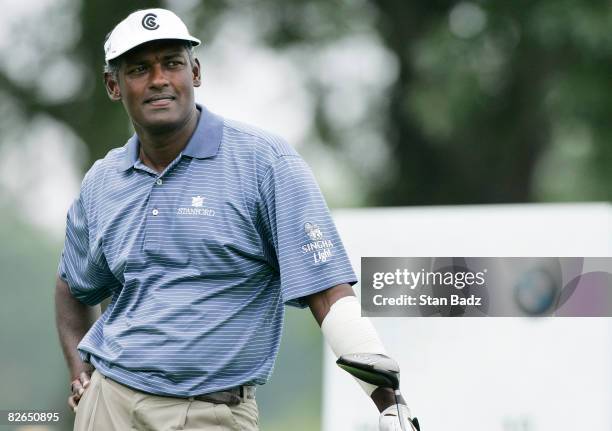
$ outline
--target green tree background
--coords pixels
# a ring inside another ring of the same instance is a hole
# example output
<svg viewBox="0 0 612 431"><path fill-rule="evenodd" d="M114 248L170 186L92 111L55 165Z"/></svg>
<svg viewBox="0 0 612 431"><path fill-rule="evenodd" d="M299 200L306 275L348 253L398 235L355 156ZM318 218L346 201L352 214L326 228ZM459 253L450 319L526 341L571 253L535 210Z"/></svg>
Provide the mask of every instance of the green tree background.
<svg viewBox="0 0 612 431"><path fill-rule="evenodd" d="M134 9L161 6L178 9L204 44L214 41L224 22L239 17L253 24L255 41L296 65L313 101L312 126L299 148L320 179L326 176L326 166L318 162L321 154L330 154L334 169L349 179L351 192L322 180L323 189L333 206L428 205L610 200L612 150L610 145L612 101L609 89L612 72L612 12L607 2L554 0L484 2L368 0L343 1L311 0L196 1L186 2L137 1L105 2L62 0L5 23L5 31L12 36L0 44L0 146L15 148L34 122L44 118L78 143L77 168L82 172L113 147L125 141L131 133L125 112L107 99L101 80L103 40L112 26ZM0 203L3 215L0 231L2 284L0 376L3 380L0 408L37 407L64 410L66 375L53 326L52 287L61 242L29 224L27 215L13 209L19 197L8 193L0 182ZM260 393L263 429L311 430L318 428L321 344L316 325L307 312L291 311L274 379ZM361 60L347 67L360 86L347 88L347 82L335 72L344 45L364 54ZM364 75L373 66L379 79L372 81ZM22 184L22 194L27 194L29 184Z"/></svg>

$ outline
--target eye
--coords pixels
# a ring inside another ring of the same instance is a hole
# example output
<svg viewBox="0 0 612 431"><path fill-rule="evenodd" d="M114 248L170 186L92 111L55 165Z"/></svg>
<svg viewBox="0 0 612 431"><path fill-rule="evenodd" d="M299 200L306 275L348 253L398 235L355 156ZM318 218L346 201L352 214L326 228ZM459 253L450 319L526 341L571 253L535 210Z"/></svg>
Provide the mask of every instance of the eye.
<svg viewBox="0 0 612 431"><path fill-rule="evenodd" d="M146 67L143 65L136 65L131 67L130 67L128 71L128 74L132 75L137 74L141 74L145 72L146 71Z"/></svg>
<svg viewBox="0 0 612 431"><path fill-rule="evenodd" d="M173 59L166 62L167 66L171 68L174 68L182 66L183 62L181 60L175 59Z"/></svg>

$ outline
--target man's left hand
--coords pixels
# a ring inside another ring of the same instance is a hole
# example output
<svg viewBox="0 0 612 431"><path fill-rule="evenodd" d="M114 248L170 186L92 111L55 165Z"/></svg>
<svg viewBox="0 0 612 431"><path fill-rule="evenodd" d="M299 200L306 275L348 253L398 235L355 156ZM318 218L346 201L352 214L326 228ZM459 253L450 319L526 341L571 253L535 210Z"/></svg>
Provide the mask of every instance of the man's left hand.
<svg viewBox="0 0 612 431"><path fill-rule="evenodd" d="M381 414L379 420L379 431L402 431L398 414L398 405L395 404L385 409ZM410 409L405 405L401 404L399 406L399 414L401 414L403 422L406 427L406 431L418 431L412 421Z"/></svg>

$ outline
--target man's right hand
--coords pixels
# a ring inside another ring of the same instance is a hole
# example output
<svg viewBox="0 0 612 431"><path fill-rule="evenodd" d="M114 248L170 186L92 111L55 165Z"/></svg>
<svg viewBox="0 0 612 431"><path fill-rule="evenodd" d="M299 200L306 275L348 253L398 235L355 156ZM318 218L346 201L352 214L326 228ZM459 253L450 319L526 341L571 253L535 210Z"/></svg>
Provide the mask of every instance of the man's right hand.
<svg viewBox="0 0 612 431"><path fill-rule="evenodd" d="M75 414L77 412L78 406L79 401L86 390L89 386L90 382L90 378L92 373L91 371L82 371L79 376L72 381L71 385L71 389L72 395L68 399L68 404Z"/></svg>
<svg viewBox="0 0 612 431"><path fill-rule="evenodd" d="M70 375L75 376L71 386L71 395L68 399L68 405L76 413L78 403L89 384L89 380L94 368L91 364L83 362L78 352L78 345L100 314L99 306L91 307L78 301L72 296L68 284L58 274L56 282L55 298L56 322L58 333Z"/></svg>

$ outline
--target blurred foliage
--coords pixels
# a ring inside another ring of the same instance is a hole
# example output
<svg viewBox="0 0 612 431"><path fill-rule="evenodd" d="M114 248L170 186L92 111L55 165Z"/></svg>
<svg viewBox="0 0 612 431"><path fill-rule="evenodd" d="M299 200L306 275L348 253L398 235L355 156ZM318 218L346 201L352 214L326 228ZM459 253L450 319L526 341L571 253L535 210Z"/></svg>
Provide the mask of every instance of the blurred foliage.
<svg viewBox="0 0 612 431"><path fill-rule="evenodd" d="M0 378L2 382L0 393L0 409L36 409L60 412L61 418L72 417L67 405L68 374L61 351L55 328L53 308L54 283L60 244L50 242L47 236L16 217L7 206L0 205L3 217L0 227L0 270L2 274L2 303L0 317ZM60 429L71 429L70 422Z"/></svg>
<svg viewBox="0 0 612 431"><path fill-rule="evenodd" d="M303 50L304 72L316 104L313 135L330 146L346 153L345 161L354 167L351 174L363 185L367 204L386 205L481 203L608 199L612 193L608 186L612 148L608 143L612 130L608 116L612 106L612 97L607 89L612 66L612 37L608 31L612 13L607 3L594 1L580 2L546 0L509 2L486 2L366 0L330 2L323 0L256 0L248 2L199 0L190 3L129 0L102 7L102 3L67 0L44 17L48 20L69 10L76 11L76 36L62 45L37 52L41 72L61 61L68 62L81 76L71 94L63 98L45 99L39 91L46 74L37 72L29 80L5 67L0 76L0 89L28 118L42 112L69 126L89 148L91 157L85 167L127 138L130 132L124 113L106 99L101 80L103 38L109 29L133 9L161 5L179 6L196 34L206 41L213 40L221 22L231 14L255 21L261 44L275 48L280 56ZM337 42L365 34L389 53L394 62L385 66L393 80L374 103L369 100L367 115L359 120L359 134L370 140L368 132L380 128L382 139L372 141L350 155L356 139L349 126L340 124L329 107L336 83L326 81L326 69L308 66L308 58ZM376 171L367 170L365 159L383 158Z"/></svg>

